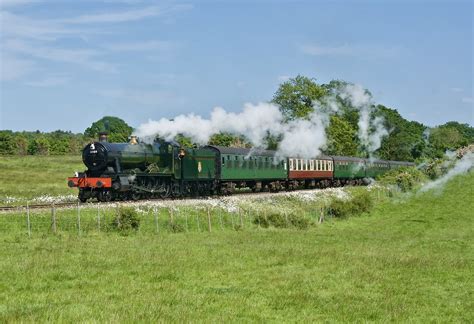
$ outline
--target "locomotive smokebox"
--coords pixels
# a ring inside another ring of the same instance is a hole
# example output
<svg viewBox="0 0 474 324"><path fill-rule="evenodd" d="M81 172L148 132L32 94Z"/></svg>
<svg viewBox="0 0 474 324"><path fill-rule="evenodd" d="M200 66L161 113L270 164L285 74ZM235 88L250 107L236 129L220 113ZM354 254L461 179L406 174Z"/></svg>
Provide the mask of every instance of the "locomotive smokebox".
<svg viewBox="0 0 474 324"><path fill-rule="evenodd" d="M108 142L108 133L106 132L100 132L99 135L99 142Z"/></svg>

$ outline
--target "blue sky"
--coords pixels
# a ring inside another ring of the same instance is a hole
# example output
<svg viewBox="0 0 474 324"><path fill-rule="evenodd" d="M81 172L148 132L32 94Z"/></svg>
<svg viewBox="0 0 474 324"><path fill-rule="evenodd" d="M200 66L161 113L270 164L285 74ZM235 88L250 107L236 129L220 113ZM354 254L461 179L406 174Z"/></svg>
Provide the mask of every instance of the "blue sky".
<svg viewBox="0 0 474 324"><path fill-rule="evenodd" d="M0 129L49 131L60 129L81 132L93 122L105 115L119 116L134 126L153 119L191 113L207 116L216 105L231 111L240 111L245 102L257 103L270 100L281 82L299 74L316 78L320 84L339 79L361 84L373 93L376 102L396 109L406 118L433 126L451 120L474 124L473 73L473 3L469 1L201 1L192 2L122 0L84 1L67 1L1 0L1 45Z"/></svg>

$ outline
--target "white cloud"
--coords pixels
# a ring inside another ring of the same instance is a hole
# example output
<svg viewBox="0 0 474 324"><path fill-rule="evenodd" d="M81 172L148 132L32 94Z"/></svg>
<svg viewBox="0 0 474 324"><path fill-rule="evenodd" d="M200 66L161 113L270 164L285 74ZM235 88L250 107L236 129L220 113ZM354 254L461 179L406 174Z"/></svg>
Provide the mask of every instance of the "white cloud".
<svg viewBox="0 0 474 324"><path fill-rule="evenodd" d="M463 97L462 100L463 103L467 103L470 104L474 103L474 98L472 97Z"/></svg>
<svg viewBox="0 0 474 324"><path fill-rule="evenodd" d="M176 5L169 7L151 6L143 8L122 11L92 14L83 15L71 18L67 18L59 20L61 22L71 24L83 24L106 23L119 23L124 22L141 20L147 18L166 14L175 11L185 10L193 7L186 5Z"/></svg>
<svg viewBox="0 0 474 324"><path fill-rule="evenodd" d="M152 6L137 8L135 4L133 9L101 13L85 14L67 18L58 18L40 19L7 11L7 9L16 5L35 3L40 3L40 1L19 0L0 0L2 7L0 11L0 22L1 30L0 45L2 56L1 80L12 80L17 79L29 73L34 66L43 64L37 60L48 60L54 62L70 63L101 72L117 72L116 67L102 57L115 51L149 51L166 50L174 48L176 44L172 42L160 41L155 40L140 42L111 44L104 46L99 45L95 48L88 45L88 36L114 32L103 28L99 29L98 24L115 23L121 23L131 21L138 21L145 18L164 15L168 16L173 12L190 9L190 5ZM81 39L76 48L58 42L62 39ZM44 83L58 82L57 78Z"/></svg>
<svg viewBox="0 0 474 324"><path fill-rule="evenodd" d="M60 62L77 64L97 71L108 72L116 72L116 68L108 62L97 60L94 58L102 54L101 52L95 50L83 49L66 49L50 47L36 46L29 45L27 42L11 40L5 43L5 48L9 51L31 56L37 58Z"/></svg>
<svg viewBox="0 0 474 324"><path fill-rule="evenodd" d="M452 92L458 92L456 93L463 92L464 90L463 88L455 87L454 87L452 88L451 89Z"/></svg>

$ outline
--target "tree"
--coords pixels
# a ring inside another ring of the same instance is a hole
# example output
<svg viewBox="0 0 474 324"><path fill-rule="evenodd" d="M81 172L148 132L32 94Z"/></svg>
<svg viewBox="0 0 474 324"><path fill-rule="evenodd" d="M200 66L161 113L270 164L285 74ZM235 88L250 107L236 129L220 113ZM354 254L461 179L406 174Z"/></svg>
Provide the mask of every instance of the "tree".
<svg viewBox="0 0 474 324"><path fill-rule="evenodd" d="M247 142L243 136L239 136L233 135L229 133L218 133L212 135L209 141L209 145L213 145L231 147L249 147L249 143Z"/></svg>
<svg viewBox="0 0 474 324"><path fill-rule="evenodd" d="M47 138L43 136L39 136L29 143L28 148L28 153L32 155L49 155L50 148L50 144Z"/></svg>
<svg viewBox="0 0 474 324"><path fill-rule="evenodd" d="M310 114L314 111L313 103L326 95L326 90L321 86L316 83L314 79L313 79L299 75L285 82L280 85L273 98L272 102L279 105L280 109L286 120L292 120L300 118L308 118Z"/></svg>
<svg viewBox="0 0 474 324"><path fill-rule="evenodd" d="M376 116L382 117L384 122L384 127L389 131L389 135L384 137L377 153L382 159L393 160L412 161L425 153L425 142L424 133L427 127L417 122L411 122L405 119L399 114L397 110L388 108L382 105L377 105L374 114Z"/></svg>
<svg viewBox="0 0 474 324"><path fill-rule="evenodd" d="M448 150L455 150L467 144L468 144L462 133L458 129L450 127L436 127L430 131L429 140L430 144L435 150L437 156L442 156Z"/></svg>
<svg viewBox="0 0 474 324"><path fill-rule="evenodd" d="M3 155L7 155L14 154L15 152L15 145L14 138L11 131L0 131L0 154Z"/></svg>
<svg viewBox="0 0 474 324"><path fill-rule="evenodd" d="M326 153L332 155L356 156L357 152L358 144L356 139L357 137L356 132L349 122L345 120L341 117L335 115L330 117L330 124L327 129L328 142L327 147Z"/></svg>
<svg viewBox="0 0 474 324"><path fill-rule="evenodd" d="M108 132L108 140L111 142L124 142L128 141L129 136L132 134L133 128L128 125L125 121L117 117L106 116L101 119L93 123L90 127L85 130L84 135L89 138L93 139L97 139L100 132Z"/></svg>

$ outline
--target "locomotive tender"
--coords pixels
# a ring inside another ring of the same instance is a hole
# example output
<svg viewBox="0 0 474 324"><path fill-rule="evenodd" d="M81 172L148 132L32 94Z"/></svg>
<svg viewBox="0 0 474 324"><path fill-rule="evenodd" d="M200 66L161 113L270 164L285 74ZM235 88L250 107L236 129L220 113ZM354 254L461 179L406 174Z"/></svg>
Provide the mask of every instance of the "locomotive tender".
<svg viewBox="0 0 474 324"><path fill-rule="evenodd" d="M415 164L409 162L374 160L360 158L336 156L321 156L310 159L303 159L296 157L277 159L274 151L225 147L209 145L197 148L182 148L176 143L157 140L151 144L140 142L133 135L129 143L109 143L103 133L100 140L89 144L83 149L82 158L87 170L67 179L69 187L79 187L79 200L83 202L95 198L100 201L175 197L190 196L207 196L215 194L231 194L236 188L249 188L253 191L268 191L290 190L300 188L321 188L333 186L353 185L366 183L370 179L391 169Z"/></svg>

